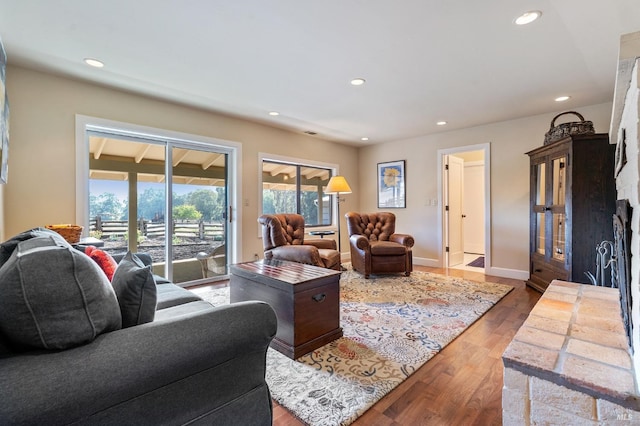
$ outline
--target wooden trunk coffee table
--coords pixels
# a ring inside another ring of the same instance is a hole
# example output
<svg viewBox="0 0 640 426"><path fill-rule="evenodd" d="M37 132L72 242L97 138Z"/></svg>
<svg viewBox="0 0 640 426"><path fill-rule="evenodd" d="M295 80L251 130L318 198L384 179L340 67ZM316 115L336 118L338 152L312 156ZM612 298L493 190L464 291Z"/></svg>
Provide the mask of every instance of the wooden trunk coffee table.
<svg viewBox="0 0 640 426"><path fill-rule="evenodd" d="M340 326L339 287L340 272L333 270L288 261L268 260L230 265L231 276L230 281L230 299L231 303L250 300L259 300L270 304L277 316L278 326L276 335L270 346L292 359L297 358L342 336L343 332Z"/></svg>

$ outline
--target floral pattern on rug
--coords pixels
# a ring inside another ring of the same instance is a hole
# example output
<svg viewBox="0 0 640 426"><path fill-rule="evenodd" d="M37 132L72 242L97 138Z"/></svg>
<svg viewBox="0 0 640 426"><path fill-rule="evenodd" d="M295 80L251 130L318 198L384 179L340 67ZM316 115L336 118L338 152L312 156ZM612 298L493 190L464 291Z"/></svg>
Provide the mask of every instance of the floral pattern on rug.
<svg viewBox="0 0 640 426"><path fill-rule="evenodd" d="M357 272L349 270L342 273L340 282L341 320L344 336L296 360L292 360L272 349L268 350L266 378L273 398L309 425L348 425L430 359L488 310L511 290L511 286L493 283L472 281L424 272L413 272L410 277L396 275L376 276L366 280ZM226 291L228 304L228 289L211 290L218 302L222 299L220 293ZM201 297L210 300L206 292Z"/></svg>

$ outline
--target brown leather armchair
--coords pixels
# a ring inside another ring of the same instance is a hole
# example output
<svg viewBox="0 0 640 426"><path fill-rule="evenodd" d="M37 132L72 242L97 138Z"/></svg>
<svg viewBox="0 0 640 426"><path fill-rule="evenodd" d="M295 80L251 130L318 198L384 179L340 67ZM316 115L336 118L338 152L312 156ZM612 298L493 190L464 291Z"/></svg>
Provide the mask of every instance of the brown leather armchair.
<svg viewBox="0 0 640 426"><path fill-rule="evenodd" d="M368 278L370 274L383 273L404 272L405 276L409 276L413 268L412 261L412 248L414 244L414 238L407 234L395 234L395 214L388 212L366 213L349 212L345 215L349 234L351 261L353 268Z"/></svg>
<svg viewBox="0 0 640 426"><path fill-rule="evenodd" d="M277 214L273 215L263 215L258 218L258 222L262 225L263 245L265 259L275 259L293 261L340 271L341 265L340 253L336 250L336 242L331 239L324 239L304 240L304 218L297 214Z"/></svg>

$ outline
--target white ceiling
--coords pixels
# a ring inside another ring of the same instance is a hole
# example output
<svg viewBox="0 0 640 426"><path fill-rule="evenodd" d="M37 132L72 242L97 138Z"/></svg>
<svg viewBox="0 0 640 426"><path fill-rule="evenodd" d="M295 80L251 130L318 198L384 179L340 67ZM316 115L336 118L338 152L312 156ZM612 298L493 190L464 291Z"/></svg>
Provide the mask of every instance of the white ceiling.
<svg viewBox="0 0 640 426"><path fill-rule="evenodd" d="M325 0L313 2L302 0L0 0L0 31L9 63L66 75L298 131L317 131L318 137L356 145L384 142L612 101L620 35L640 30L640 0ZM533 9L542 10L542 18L528 26L515 26L512 21L521 13ZM99 58L107 65L101 69L90 68L82 62L85 57ZM367 84L359 87L350 86L350 79L364 77ZM552 100L563 93L572 97L561 105ZM448 126L435 126L438 120L447 120ZM270 117L268 111L279 111L281 116Z"/></svg>

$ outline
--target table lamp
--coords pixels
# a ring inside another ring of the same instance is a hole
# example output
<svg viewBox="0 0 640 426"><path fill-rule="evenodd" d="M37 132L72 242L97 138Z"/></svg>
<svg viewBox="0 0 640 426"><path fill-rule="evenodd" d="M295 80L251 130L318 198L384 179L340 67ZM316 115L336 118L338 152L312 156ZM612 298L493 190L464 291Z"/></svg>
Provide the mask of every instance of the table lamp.
<svg viewBox="0 0 640 426"><path fill-rule="evenodd" d="M341 254L341 238L340 225L341 221L340 212L340 194L346 194L353 193L349 185L346 180L343 176L334 176L330 178L330 179L324 192L327 194L336 194L337 206L338 219L337 223L338 227L338 250Z"/></svg>

